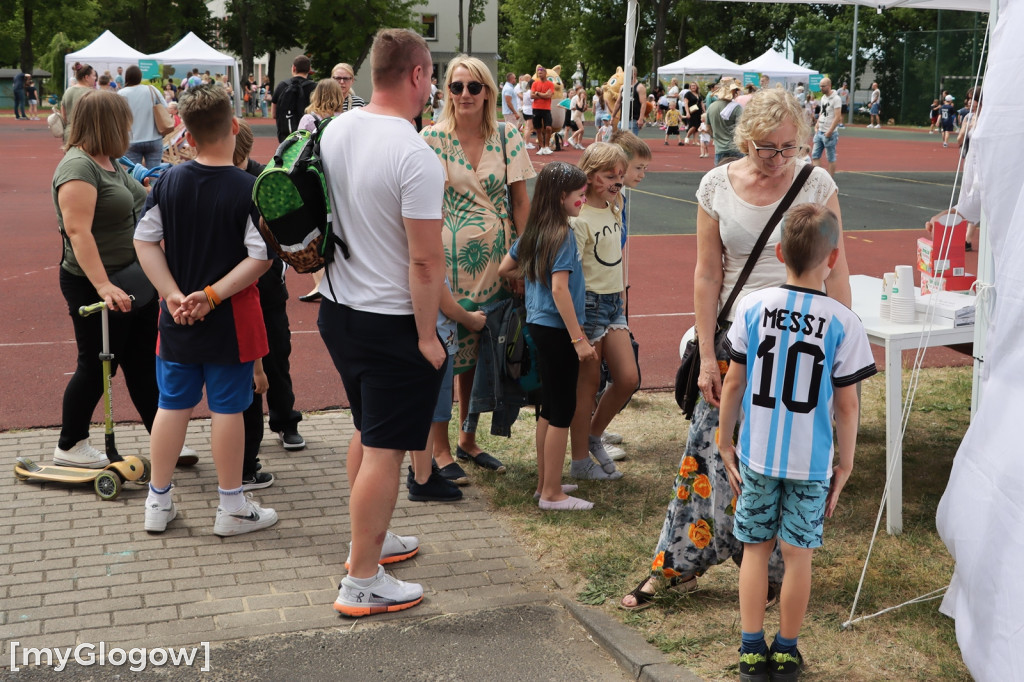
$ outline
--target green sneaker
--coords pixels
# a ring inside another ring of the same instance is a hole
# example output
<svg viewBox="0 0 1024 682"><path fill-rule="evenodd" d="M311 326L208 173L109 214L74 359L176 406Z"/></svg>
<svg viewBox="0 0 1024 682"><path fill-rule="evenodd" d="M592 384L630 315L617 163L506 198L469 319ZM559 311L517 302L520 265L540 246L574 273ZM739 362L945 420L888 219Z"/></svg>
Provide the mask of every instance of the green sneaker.
<svg viewBox="0 0 1024 682"><path fill-rule="evenodd" d="M768 652L762 652L760 653L747 653L740 656L739 670L741 682L769 682L770 678L769 675Z"/></svg>
<svg viewBox="0 0 1024 682"><path fill-rule="evenodd" d="M797 649L795 655L776 651L770 652L769 667L770 679L774 682L792 682L798 679L803 668L804 664L802 656Z"/></svg>

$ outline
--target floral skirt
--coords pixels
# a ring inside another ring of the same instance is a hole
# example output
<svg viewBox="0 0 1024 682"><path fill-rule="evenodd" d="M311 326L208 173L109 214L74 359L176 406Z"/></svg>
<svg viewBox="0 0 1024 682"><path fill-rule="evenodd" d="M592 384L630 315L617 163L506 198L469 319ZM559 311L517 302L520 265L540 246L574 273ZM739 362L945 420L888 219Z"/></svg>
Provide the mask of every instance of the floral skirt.
<svg viewBox="0 0 1024 682"><path fill-rule="evenodd" d="M720 411L701 398L695 408L680 466L675 476L673 490L651 567L651 575L668 579L701 575L709 568L731 559L740 564L744 545L733 536L733 522L736 504L715 440ZM780 548L776 546L769 564L769 583L780 585L784 571ZM728 365L723 336L722 344L715 349L723 376Z"/></svg>

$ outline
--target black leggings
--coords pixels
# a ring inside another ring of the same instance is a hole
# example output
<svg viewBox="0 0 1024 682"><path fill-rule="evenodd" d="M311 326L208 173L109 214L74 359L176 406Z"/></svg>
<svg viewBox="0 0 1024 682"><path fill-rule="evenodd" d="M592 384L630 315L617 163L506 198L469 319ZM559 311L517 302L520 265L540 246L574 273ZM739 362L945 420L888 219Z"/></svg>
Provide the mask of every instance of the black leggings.
<svg viewBox="0 0 1024 682"><path fill-rule="evenodd" d="M550 426L564 428L569 428L576 409L576 393L579 369L579 359L566 329L540 325L529 323L528 329L537 350L538 367L542 384L539 416L548 420Z"/></svg>
<svg viewBox="0 0 1024 682"><path fill-rule="evenodd" d="M66 451L88 436L91 417L103 393L102 365L99 355L102 349L101 315L98 313L84 319L78 313L79 306L94 304L100 299L88 277L72 275L61 268L59 278L61 290L68 304L78 350L77 367L65 390L62 408L62 424L58 446ZM145 307L126 314L110 311L109 316L109 332L110 350L114 355L112 372L119 366L123 368L125 381L130 397L146 428L150 432L157 409L158 397L155 365L159 303L156 297Z"/></svg>

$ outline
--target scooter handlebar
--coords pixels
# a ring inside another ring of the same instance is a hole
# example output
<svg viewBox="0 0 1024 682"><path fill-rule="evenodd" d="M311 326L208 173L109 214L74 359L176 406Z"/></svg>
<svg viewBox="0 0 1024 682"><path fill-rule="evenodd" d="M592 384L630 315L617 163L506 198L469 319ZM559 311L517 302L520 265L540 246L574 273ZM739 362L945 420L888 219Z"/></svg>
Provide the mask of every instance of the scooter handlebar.
<svg viewBox="0 0 1024 682"><path fill-rule="evenodd" d="M82 317L87 317L101 311L105 306L105 301L100 301L86 306L81 306L78 311L78 314ZM133 301L135 300L134 295L129 295L129 299Z"/></svg>

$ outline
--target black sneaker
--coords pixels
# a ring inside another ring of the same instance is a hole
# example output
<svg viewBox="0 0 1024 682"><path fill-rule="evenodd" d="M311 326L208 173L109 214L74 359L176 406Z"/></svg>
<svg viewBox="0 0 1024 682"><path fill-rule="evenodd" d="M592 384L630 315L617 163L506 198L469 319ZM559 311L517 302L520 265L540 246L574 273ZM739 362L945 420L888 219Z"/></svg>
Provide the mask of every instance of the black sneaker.
<svg viewBox="0 0 1024 682"><path fill-rule="evenodd" d="M444 467L438 469L439 474L446 480L459 486L468 485L470 481L465 471L455 461Z"/></svg>
<svg viewBox="0 0 1024 682"><path fill-rule="evenodd" d="M772 682L791 682L797 680L801 673L804 663L801 655L797 649L793 654L779 652L774 650L770 652L768 668Z"/></svg>
<svg viewBox="0 0 1024 682"><path fill-rule="evenodd" d="M243 475L242 484L243 491L246 491L270 487L275 481L273 474L267 472L257 471L256 473L248 476Z"/></svg>
<svg viewBox="0 0 1024 682"><path fill-rule="evenodd" d="M410 466L407 479L408 497L409 501L431 501L448 502L460 500L463 496L462 491L454 484L448 481L433 469L428 480L425 484L420 484L415 481L414 474Z"/></svg>
<svg viewBox="0 0 1024 682"><path fill-rule="evenodd" d="M769 677L768 651L764 651L759 653L751 653L741 654L740 658L739 667L740 678L741 682L769 682L770 679L775 679Z"/></svg>
<svg viewBox="0 0 1024 682"><path fill-rule="evenodd" d="M287 450L300 450L305 448L306 444L303 438L294 427L293 428L282 431L278 434L283 446Z"/></svg>

